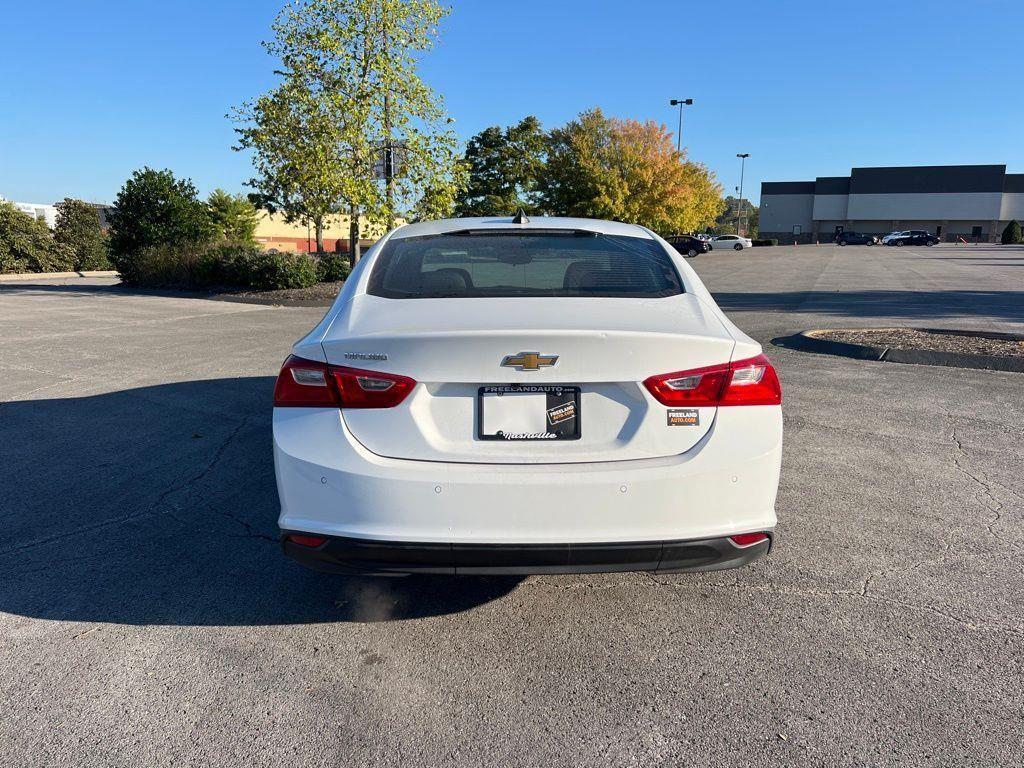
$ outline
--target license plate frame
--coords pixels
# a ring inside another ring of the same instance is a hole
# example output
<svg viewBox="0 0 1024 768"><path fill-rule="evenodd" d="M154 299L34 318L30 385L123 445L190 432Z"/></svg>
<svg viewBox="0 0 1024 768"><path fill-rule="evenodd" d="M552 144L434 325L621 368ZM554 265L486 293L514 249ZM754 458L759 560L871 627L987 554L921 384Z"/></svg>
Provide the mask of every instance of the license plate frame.
<svg viewBox="0 0 1024 768"><path fill-rule="evenodd" d="M582 437L580 400L581 388L577 385L506 384L479 386L477 394L476 423L476 437L480 440L515 442L577 440ZM546 433L511 433L515 436L506 435L499 429L496 433L486 434L484 430L484 414L485 402L492 396L500 396L506 394L542 394L547 396L547 406L543 415Z"/></svg>

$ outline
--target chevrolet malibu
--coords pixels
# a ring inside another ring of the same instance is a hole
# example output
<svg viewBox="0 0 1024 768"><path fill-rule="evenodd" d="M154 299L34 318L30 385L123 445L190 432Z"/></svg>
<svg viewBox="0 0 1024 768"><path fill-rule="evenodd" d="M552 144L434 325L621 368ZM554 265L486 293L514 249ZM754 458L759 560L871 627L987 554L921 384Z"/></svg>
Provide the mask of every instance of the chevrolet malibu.
<svg viewBox="0 0 1024 768"><path fill-rule="evenodd" d="M781 386L760 345L730 322L682 256L656 234L639 226L585 219L524 217L457 219L401 226L384 237L360 261L319 325L294 345L280 372L274 392L273 439L284 553L317 571L359 574L510 574L627 571L700 571L740 567L767 553L772 546L782 446Z"/></svg>

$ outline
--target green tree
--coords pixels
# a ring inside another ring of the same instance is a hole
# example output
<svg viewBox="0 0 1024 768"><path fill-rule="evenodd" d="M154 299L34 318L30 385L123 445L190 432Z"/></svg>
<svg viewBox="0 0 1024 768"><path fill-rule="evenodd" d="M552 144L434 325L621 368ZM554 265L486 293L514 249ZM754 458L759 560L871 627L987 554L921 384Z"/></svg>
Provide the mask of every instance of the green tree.
<svg viewBox="0 0 1024 768"><path fill-rule="evenodd" d="M451 197L460 180L457 142L440 100L418 75L419 57L433 46L441 19L448 13L434 0L297 0L283 9L273 25L274 37L264 47L282 62L282 83L266 95L237 109L233 116L241 124L239 149L253 149L257 176L251 183L268 204L279 207L288 219L310 221L319 234L325 216L346 211L351 219L351 258L357 260L360 216L365 215L374 224L392 226L399 212L411 208L417 200L440 201Z"/></svg>
<svg viewBox="0 0 1024 768"><path fill-rule="evenodd" d="M532 214L537 209L536 190L539 178L543 170L546 137L537 118L529 115L517 124L504 129L498 126L489 127L469 139L464 158L468 171L467 185L458 196L455 207L457 216L471 216L511 215L521 208Z"/></svg>
<svg viewBox="0 0 1024 768"><path fill-rule="evenodd" d="M77 199L66 198L56 205L57 213L54 239L74 252L74 269L79 270L90 270L109 269L107 236L101 225L99 209L95 206Z"/></svg>
<svg viewBox="0 0 1024 768"><path fill-rule="evenodd" d="M1011 220L1004 229L1001 238L1001 244L1019 244L1024 241L1024 233L1022 233L1022 228L1019 222L1015 220Z"/></svg>
<svg viewBox="0 0 1024 768"><path fill-rule="evenodd" d="M714 225L714 231L720 234L737 234L737 221L740 220L747 236L756 237L759 229L759 208L749 200L744 198L740 208L740 200L732 195L727 195L724 200L724 209L717 218Z"/></svg>
<svg viewBox="0 0 1024 768"><path fill-rule="evenodd" d="M111 260L127 282L132 281L132 259L144 248L159 245L182 246L205 243L212 239L214 232L207 206L199 198L195 187L189 179L177 179L170 170L157 171L147 167L134 172L121 189L107 215L110 228L110 244Z"/></svg>
<svg viewBox="0 0 1024 768"><path fill-rule="evenodd" d="M661 232L693 231L712 224L722 208L721 189L706 166L684 160L684 155L677 151L665 126L654 123L608 118L597 108L552 131L548 143L547 162L538 187L544 209L555 214L609 219L640 224Z"/></svg>
<svg viewBox="0 0 1024 768"><path fill-rule="evenodd" d="M346 173L346 166L339 151L341 140L339 123L307 79L293 76L270 92L235 110L235 119L244 125L237 129L239 140L236 150L251 150L256 175L247 183L257 191L251 197L261 207L272 213L281 213L287 222L309 224L315 232L318 253L324 252L323 233L328 216L340 212L352 180Z"/></svg>
<svg viewBox="0 0 1024 768"><path fill-rule="evenodd" d="M249 199L242 195L232 195L219 188L211 193L207 201L212 222L218 238L227 242L250 245L255 244L255 233L259 215L257 209Z"/></svg>
<svg viewBox="0 0 1024 768"><path fill-rule="evenodd" d="M0 273L44 272L69 271L74 267L74 252L68 247L55 241L46 223L19 210L11 203L0 201Z"/></svg>

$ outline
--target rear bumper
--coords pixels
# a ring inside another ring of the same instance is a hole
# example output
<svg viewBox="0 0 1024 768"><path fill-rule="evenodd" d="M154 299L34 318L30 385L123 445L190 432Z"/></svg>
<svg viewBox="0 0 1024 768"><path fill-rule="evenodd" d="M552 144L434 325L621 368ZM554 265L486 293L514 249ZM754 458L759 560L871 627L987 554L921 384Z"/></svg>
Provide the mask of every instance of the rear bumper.
<svg viewBox="0 0 1024 768"><path fill-rule="evenodd" d="M773 530L776 524L774 505L781 461L782 420L779 406L721 408L706 436L687 453L662 458L598 463L525 465L469 464L391 459L372 454L351 437L337 409L277 408L274 414L275 463L281 508L279 529L345 539L461 545L547 545L710 540L745 532Z"/></svg>
<svg viewBox="0 0 1024 768"><path fill-rule="evenodd" d="M282 538L283 553L309 568L324 572L357 575L398 575L419 573L457 575L505 574L512 575L645 571L666 573L721 570L742 567L766 554L772 546L772 538L746 547L738 547L727 537L693 540L606 543L520 544L464 544L380 541L332 536L319 547L305 547L288 540L286 531Z"/></svg>

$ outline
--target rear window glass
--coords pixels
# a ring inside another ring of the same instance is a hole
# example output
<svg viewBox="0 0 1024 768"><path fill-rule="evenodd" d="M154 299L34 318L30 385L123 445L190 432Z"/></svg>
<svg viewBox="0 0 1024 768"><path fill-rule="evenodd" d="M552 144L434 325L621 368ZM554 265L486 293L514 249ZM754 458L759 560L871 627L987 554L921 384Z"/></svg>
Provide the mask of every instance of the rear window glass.
<svg viewBox="0 0 1024 768"><path fill-rule="evenodd" d="M636 297L657 298L683 293L682 283L670 257L656 241L649 239L588 233L514 233L485 231L393 239L384 246L373 267L368 293L387 298L508 297Z"/></svg>

